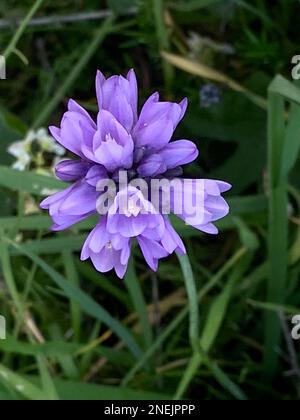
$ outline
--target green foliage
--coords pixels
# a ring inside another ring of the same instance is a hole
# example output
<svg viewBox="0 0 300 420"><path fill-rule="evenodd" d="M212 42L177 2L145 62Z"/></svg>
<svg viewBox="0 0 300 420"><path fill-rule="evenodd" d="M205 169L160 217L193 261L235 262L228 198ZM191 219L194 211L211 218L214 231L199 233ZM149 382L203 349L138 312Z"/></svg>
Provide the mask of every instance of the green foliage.
<svg viewBox="0 0 300 420"><path fill-rule="evenodd" d="M298 29L300 2L275 0L270 8L268 0L158 0L56 1L4 0L0 19L20 20L20 25L1 28L0 49L8 58L8 78L0 82L0 312L7 320L7 340L0 341L0 400L64 400L201 398L211 400L298 399L299 344L289 337L291 315L300 314L300 229L299 225L300 203L300 102L299 83L291 81L291 58L298 53L300 38ZM37 128L57 123L69 97L73 97L94 113L98 110L93 85L97 67L107 74L124 73L132 66L137 70L142 99L157 89L165 99L180 101L186 95L190 103L186 117L176 133L176 138L193 138L200 150L199 160L185 169L188 177L222 178L234 185L229 197L231 215L218 223L220 236L210 237L186 226L174 217L172 221L187 245L188 256L163 260L156 275L149 272L136 246L124 283L111 274L101 275L88 263L79 262L79 253L88 232L96 222L92 218L63 233L50 233L51 219L37 207L43 196L65 187L57 179L30 171L18 172L10 168L13 160L6 151L10 144L23 138L30 127ZM66 16L99 10L99 4L108 12L102 20L75 20L70 23L30 25L31 17L62 15ZM199 92L201 85L213 82L219 84L221 91L220 103L207 108L200 107ZM186 59L199 69L206 69L205 77L199 73L176 67L162 55L163 50ZM228 46L236 53L228 55Z"/></svg>

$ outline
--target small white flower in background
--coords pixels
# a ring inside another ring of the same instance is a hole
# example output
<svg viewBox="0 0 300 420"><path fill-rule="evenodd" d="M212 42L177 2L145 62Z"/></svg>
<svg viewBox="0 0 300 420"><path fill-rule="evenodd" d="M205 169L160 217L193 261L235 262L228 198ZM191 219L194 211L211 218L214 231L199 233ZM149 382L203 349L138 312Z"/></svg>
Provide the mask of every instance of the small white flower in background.
<svg viewBox="0 0 300 420"><path fill-rule="evenodd" d="M61 157L65 155L66 151L63 147L58 144L53 137L49 135L46 129L42 128L35 133L35 137L38 143L41 147L43 151L51 153L58 157Z"/></svg>
<svg viewBox="0 0 300 420"><path fill-rule="evenodd" d="M57 143L52 136L50 136L45 128L41 128L36 131L30 130L24 139L10 145L7 152L16 158L16 160L12 166L14 170L24 171L30 167L31 163L34 163L37 171L44 171L49 173L45 160L42 156L46 153L53 154L53 161L65 156L66 150Z"/></svg>
<svg viewBox="0 0 300 420"><path fill-rule="evenodd" d="M31 161L31 158L29 152L29 147L28 147L30 144L26 138L24 141L21 141L13 143L8 149L8 153L15 157L17 159L15 163L11 166L15 169L20 171L24 171L29 165Z"/></svg>

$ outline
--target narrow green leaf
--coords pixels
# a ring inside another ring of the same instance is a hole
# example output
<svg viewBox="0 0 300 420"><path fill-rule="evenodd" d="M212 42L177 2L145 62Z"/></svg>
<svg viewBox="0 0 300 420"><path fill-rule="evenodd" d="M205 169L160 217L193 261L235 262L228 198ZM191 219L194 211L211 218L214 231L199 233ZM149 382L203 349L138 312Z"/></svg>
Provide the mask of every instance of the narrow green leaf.
<svg viewBox="0 0 300 420"><path fill-rule="evenodd" d="M72 68L71 72L70 72L62 85L54 95L52 99L48 103L39 115L33 125L33 128L37 129L45 124L48 119L77 79L85 67L91 59L97 50L108 34L112 31L113 27L114 17L112 16L106 19L96 32L93 38L89 43L88 46L85 45L81 56L79 61Z"/></svg>
<svg viewBox="0 0 300 420"><path fill-rule="evenodd" d="M147 307L145 300L140 283L136 275L134 264L134 260L135 259L131 258L125 278L125 283L127 288L129 292L135 309L138 315L143 335L144 335L145 347L148 348L151 346L153 338L153 334L151 326L149 321Z"/></svg>
<svg viewBox="0 0 300 420"><path fill-rule="evenodd" d="M17 191L26 192L34 195L43 196L51 195L51 194L63 189L66 185L60 181L54 178L46 176L36 174L32 172L23 172L17 171L8 167L0 166L0 186L5 187L13 191Z"/></svg>
<svg viewBox="0 0 300 420"><path fill-rule="evenodd" d="M223 291L215 300L211 305L203 331L200 339L199 346L201 350L194 353L178 386L174 399L181 399L199 367L205 360L205 355L209 352L217 337L224 319L233 290L235 284L240 275L240 269L238 266L231 276Z"/></svg>
<svg viewBox="0 0 300 420"><path fill-rule="evenodd" d="M98 304L91 298L89 296L74 285L65 280L58 272L53 269L44 261L32 252L27 250L23 247L6 238L6 241L25 255L38 265L65 293L69 298L79 303L80 306L84 312L97 319L105 323L129 348L134 356L138 358L143 354L140 348L133 337L125 327L108 313L108 311Z"/></svg>
<svg viewBox="0 0 300 420"><path fill-rule="evenodd" d="M46 396L47 394L47 400L54 401L59 400L59 398L53 381L48 369L46 359L42 356L39 355L37 358L41 381L43 386L43 389Z"/></svg>
<svg viewBox="0 0 300 420"><path fill-rule="evenodd" d="M12 388L25 397L30 400L42 401L48 399L46 394L40 389L29 381L11 371L4 366L0 364L0 381Z"/></svg>
<svg viewBox="0 0 300 420"><path fill-rule="evenodd" d="M199 338L200 329L199 324L199 316L198 301L197 290L195 282L194 276L190 262L190 261L187 255L182 256L178 255L178 258L180 263L187 292L189 305L190 323L189 331L191 344L192 348L196 349L198 344Z"/></svg>

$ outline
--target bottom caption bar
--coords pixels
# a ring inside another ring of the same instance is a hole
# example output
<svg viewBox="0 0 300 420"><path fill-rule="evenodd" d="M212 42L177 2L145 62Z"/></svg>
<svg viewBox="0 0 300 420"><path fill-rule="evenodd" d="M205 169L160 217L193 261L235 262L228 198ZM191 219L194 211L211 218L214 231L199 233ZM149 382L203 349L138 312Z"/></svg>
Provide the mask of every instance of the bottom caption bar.
<svg viewBox="0 0 300 420"><path fill-rule="evenodd" d="M182 416L195 416L199 415L199 403L183 402L178 402L162 401L158 402L148 401L119 401L107 402L108 401L100 403L103 405L103 414L107 416L125 416L128 418L134 418L142 415L143 416L162 415L171 417Z"/></svg>

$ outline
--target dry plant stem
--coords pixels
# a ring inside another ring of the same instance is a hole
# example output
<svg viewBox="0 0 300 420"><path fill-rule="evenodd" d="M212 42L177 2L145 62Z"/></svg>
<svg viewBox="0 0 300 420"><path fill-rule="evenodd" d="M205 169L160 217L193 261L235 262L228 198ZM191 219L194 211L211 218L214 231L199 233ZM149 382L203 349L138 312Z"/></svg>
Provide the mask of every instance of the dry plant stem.
<svg viewBox="0 0 300 420"><path fill-rule="evenodd" d="M148 314L151 325L157 325L156 323L161 321L162 317L166 315L175 307L180 307L186 303L185 292L185 288L180 288L173 293L163 299L155 304L151 304L147 306ZM91 381L99 372L105 365L108 361L106 357L101 357L91 368L84 376L83 380L87 382ZM135 323L132 328L135 333L137 333L140 331L141 327L137 321L138 317L137 313L133 313L123 320L124 325L129 325ZM108 330L101 337L95 341L95 345L99 345L103 343L107 340L113 335L112 331ZM116 350L121 350L124 346L124 342L119 342L113 347L115 351ZM159 314L159 319L158 321L157 314Z"/></svg>

